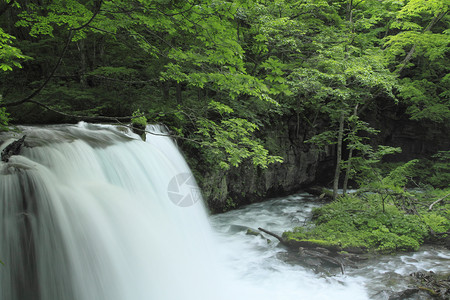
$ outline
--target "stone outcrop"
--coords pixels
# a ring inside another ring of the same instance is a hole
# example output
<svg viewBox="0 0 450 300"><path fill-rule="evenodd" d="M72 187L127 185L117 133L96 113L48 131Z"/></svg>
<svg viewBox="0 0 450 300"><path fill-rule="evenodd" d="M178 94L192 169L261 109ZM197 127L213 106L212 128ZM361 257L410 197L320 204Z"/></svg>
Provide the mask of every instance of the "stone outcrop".
<svg viewBox="0 0 450 300"><path fill-rule="evenodd" d="M260 201L270 197L280 196L294 193L311 184L323 180L324 184L328 183L332 169L333 162L330 158L331 153L317 151L313 146L303 142L314 134L314 130L297 121L295 117L284 123L264 130L262 139L266 141L266 146L272 153L283 157L284 162L272 164L266 169L257 168L249 163L244 163L238 167L227 170L212 171L204 176L200 183L201 188L208 203L209 208L214 212L222 212L244 204Z"/></svg>

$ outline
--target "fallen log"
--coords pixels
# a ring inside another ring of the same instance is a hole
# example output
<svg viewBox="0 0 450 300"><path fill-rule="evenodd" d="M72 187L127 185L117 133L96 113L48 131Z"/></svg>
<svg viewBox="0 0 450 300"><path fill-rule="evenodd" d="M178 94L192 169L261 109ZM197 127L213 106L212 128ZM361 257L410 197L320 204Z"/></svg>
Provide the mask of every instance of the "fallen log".
<svg viewBox="0 0 450 300"><path fill-rule="evenodd" d="M23 137L18 140L13 142L5 147L1 153L1 161L6 162L8 162L10 157L14 155L19 155L22 149L26 135L23 136Z"/></svg>
<svg viewBox="0 0 450 300"><path fill-rule="evenodd" d="M260 227L258 227L258 231L259 230L265 233L274 237L279 240L282 244L287 245L286 241L280 236L276 234L264 229Z"/></svg>
<svg viewBox="0 0 450 300"><path fill-rule="evenodd" d="M317 186L313 186L305 189L306 192L312 195L319 197L320 199L327 200L332 200L333 196L333 192L330 190L324 187Z"/></svg>
<svg viewBox="0 0 450 300"><path fill-rule="evenodd" d="M321 262L335 267L339 267L343 275L345 267L343 262L349 260L348 255L342 255L338 252L343 249L339 247L333 246L328 246L319 245L315 243L306 241L295 241L287 240L280 236L263 228L259 227L258 230L276 238L283 245L287 247L298 255L306 260L311 259L311 258L320 260Z"/></svg>

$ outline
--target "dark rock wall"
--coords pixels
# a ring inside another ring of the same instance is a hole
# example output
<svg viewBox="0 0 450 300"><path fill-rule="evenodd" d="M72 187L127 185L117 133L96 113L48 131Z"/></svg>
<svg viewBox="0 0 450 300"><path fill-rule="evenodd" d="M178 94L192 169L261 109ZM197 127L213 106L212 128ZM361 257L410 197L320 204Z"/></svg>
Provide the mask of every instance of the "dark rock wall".
<svg viewBox="0 0 450 300"><path fill-rule="evenodd" d="M301 122L297 122L296 117L285 120L280 124L271 128L265 128L263 138L266 142L266 146L272 153L283 157L285 162L270 165L267 169L256 168L250 163L245 163L236 168L209 173L204 176L200 183L204 195L212 212L222 212L244 204L260 201L270 197L282 196L296 192L305 187L319 181L325 184L329 181L329 172L332 168L332 160L330 160L330 153L319 153L315 147L303 142L314 134L314 130Z"/></svg>
<svg viewBox="0 0 450 300"><path fill-rule="evenodd" d="M392 156L386 156L385 161L393 162L404 161L408 161L412 159L428 157L435 154L439 151L446 151L450 150L450 124L445 122L441 123L437 123L426 120L410 120L409 116L406 112L406 107L400 104L394 106L390 105L387 100L379 99L375 108L363 115L363 119L369 122L371 126L381 131L373 140L374 143L402 148L402 153Z"/></svg>

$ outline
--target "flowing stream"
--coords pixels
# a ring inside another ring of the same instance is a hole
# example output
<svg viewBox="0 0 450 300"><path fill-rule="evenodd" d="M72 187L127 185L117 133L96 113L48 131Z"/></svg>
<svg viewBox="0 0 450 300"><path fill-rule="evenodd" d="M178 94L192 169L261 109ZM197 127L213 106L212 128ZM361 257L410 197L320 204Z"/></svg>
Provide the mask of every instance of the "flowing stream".
<svg viewBox="0 0 450 300"><path fill-rule="evenodd" d="M0 300L226 300L353 299L369 299L382 296L386 285L383 281L389 271L405 273L420 269L432 269L437 271L448 268L449 251L431 249L414 254L380 259L367 263L357 270L348 270L345 275L333 274L326 276L304 268L287 259L285 250L277 246L276 240L246 234L246 227L262 227L278 233L306 220L313 206L306 195L302 194L252 205L232 212L208 217L198 189L187 165L172 140L164 136L164 128L151 126L145 143L127 129L113 126L78 123L80 124L42 127L20 127L21 133L8 133L0 136L0 151L26 133L26 145L20 155L11 156L8 162L0 162L0 260L5 264L0 266ZM394 289L402 287L390 284Z"/></svg>
<svg viewBox="0 0 450 300"><path fill-rule="evenodd" d="M450 250L442 247L425 246L418 252L393 255L377 256L358 264L356 268L347 267L343 276L339 268L331 269L314 270L300 266L299 261L302 257L294 255L289 255L286 249L279 247L277 240L265 234L256 236L252 234L247 234L248 228L252 228L256 233L259 226L280 235L285 231L304 224L310 218L311 210L319 205L314 197L308 194L304 193L253 204L240 209L217 215L211 217L212 224L224 244L223 251L228 258L227 262L235 270L242 282L248 286L261 287L258 292L271 295L268 299L377 299L382 300L387 299L395 292L399 292L408 288L408 275L414 272L427 271L449 273ZM423 294L407 299L426 299Z"/></svg>

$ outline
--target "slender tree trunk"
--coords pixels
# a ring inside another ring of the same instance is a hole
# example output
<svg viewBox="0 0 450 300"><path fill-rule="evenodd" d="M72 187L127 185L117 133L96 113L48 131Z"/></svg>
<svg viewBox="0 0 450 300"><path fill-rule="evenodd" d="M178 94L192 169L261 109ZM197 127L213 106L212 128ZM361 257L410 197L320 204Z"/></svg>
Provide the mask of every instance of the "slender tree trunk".
<svg viewBox="0 0 450 300"><path fill-rule="evenodd" d="M176 100L178 104L182 104L182 87L180 83L177 83L176 88Z"/></svg>
<svg viewBox="0 0 450 300"><path fill-rule="evenodd" d="M163 102L167 103L169 101L170 93L170 88L169 83L168 81L164 81L161 83L162 97Z"/></svg>
<svg viewBox="0 0 450 300"><path fill-rule="evenodd" d="M346 171L343 184L343 194L344 196L347 192L348 181L351 169L351 161L353 154L353 149L350 149L349 155L348 156L348 160L347 164ZM354 109L353 116L357 116L358 105L357 103Z"/></svg>
<svg viewBox="0 0 450 300"><path fill-rule="evenodd" d="M336 156L336 165L334 178L333 187L333 200L336 200L338 191L340 172L340 165L342 153L342 145L344 126L344 117L345 115L343 110L341 114L339 121L339 127Z"/></svg>
<svg viewBox="0 0 450 300"><path fill-rule="evenodd" d="M204 90L202 88L198 88L197 90L197 94L198 100L199 102L203 100L204 98Z"/></svg>
<svg viewBox="0 0 450 300"><path fill-rule="evenodd" d="M83 89L87 88L87 83L86 76L87 68L86 49L85 40L83 39L81 39L78 44L78 49L80 53L80 82Z"/></svg>
<svg viewBox="0 0 450 300"><path fill-rule="evenodd" d="M353 153L353 149L350 149L346 171L343 183L343 195L346 195L347 191L349 176L351 169L351 161Z"/></svg>

